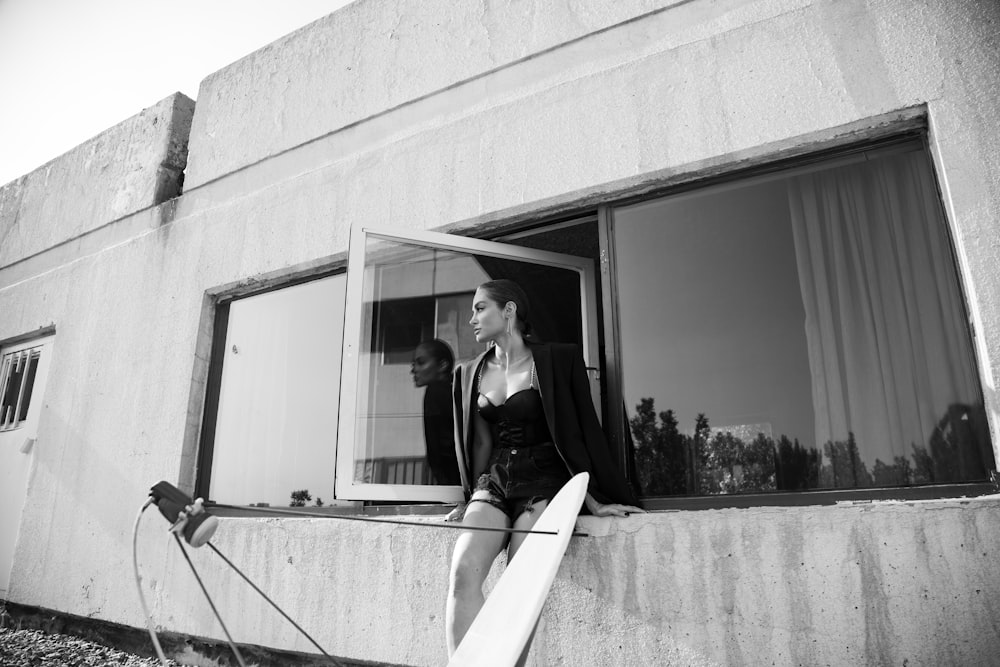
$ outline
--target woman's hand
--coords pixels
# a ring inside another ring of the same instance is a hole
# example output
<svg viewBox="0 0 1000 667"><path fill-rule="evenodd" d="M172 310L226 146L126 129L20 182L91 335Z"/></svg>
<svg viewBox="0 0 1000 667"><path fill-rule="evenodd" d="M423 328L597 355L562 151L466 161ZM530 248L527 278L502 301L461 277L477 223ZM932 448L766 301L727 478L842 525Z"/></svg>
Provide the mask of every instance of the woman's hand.
<svg viewBox="0 0 1000 667"><path fill-rule="evenodd" d="M446 522L462 522L467 507L467 503L461 502L452 510L448 514L445 519Z"/></svg>
<svg viewBox="0 0 1000 667"><path fill-rule="evenodd" d="M633 513L645 513L645 510L635 506L620 504L603 504L598 502L588 493L585 498L585 504L592 515L601 517L610 516L619 516L626 517Z"/></svg>

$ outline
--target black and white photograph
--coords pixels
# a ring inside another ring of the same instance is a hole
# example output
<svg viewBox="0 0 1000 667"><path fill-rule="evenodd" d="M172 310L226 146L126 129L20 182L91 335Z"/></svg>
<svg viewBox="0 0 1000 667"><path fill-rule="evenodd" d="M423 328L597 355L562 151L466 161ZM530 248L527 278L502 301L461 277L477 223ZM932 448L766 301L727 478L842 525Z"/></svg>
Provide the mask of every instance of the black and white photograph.
<svg viewBox="0 0 1000 667"><path fill-rule="evenodd" d="M0 665L467 667L988 666L1000 663L1000 5L996 0L191 0L0 0L0 546Z"/></svg>

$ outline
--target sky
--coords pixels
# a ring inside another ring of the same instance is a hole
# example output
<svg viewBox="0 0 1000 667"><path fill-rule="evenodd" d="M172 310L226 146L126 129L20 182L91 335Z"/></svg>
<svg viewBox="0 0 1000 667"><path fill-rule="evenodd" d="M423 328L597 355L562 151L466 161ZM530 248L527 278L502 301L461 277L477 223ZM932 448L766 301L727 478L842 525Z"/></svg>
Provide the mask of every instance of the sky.
<svg viewBox="0 0 1000 667"><path fill-rule="evenodd" d="M0 0L0 186L29 172L177 91L196 100L201 79L287 34L348 4L351 0L173 0L164 3L147 0Z"/></svg>

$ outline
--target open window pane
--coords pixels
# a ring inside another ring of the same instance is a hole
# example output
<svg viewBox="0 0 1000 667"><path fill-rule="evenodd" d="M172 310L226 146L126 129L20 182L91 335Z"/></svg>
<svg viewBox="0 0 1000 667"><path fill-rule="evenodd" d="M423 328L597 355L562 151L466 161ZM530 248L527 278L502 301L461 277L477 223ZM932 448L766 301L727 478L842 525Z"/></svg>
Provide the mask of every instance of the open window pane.
<svg viewBox="0 0 1000 667"><path fill-rule="evenodd" d="M870 158L701 190L614 210L614 221L624 392L642 492L648 496L689 495L898 486L985 480L993 464L982 399L956 273L932 175L919 144Z"/></svg>
<svg viewBox="0 0 1000 667"><path fill-rule="evenodd" d="M453 365L472 359L486 349L476 341L468 324L474 291L479 284L496 278L513 278L525 289L532 304L532 324L542 340L575 342L587 351L594 328L587 317L593 318L593 273L587 259L471 239L428 233L399 236L361 230L352 240L349 279L338 469L338 497L354 499L455 501L462 497L453 435L451 373ZM424 373L426 357L431 357L430 370Z"/></svg>
<svg viewBox="0 0 1000 667"><path fill-rule="evenodd" d="M233 301L229 314L210 480L210 499L231 504L282 506L327 503L333 499L340 364L342 341L345 276L341 274Z"/></svg>

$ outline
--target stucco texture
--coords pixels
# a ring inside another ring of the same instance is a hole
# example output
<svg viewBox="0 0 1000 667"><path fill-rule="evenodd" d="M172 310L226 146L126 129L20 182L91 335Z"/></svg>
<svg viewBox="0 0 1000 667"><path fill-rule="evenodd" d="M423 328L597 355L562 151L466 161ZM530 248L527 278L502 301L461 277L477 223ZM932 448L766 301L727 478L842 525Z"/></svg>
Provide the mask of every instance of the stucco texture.
<svg viewBox="0 0 1000 667"><path fill-rule="evenodd" d="M106 224L162 202L180 193L180 179L186 163L187 143L195 102L177 92L54 160L0 188L0 266L5 266L92 231Z"/></svg>
<svg viewBox="0 0 1000 667"><path fill-rule="evenodd" d="M506 65L662 7L678 4L678 0L633 0L611 3L457 3L396 0L389 2L357 2L286 37L205 78L199 91L188 183L197 186L281 152ZM251 134L257 141L242 141Z"/></svg>
<svg viewBox="0 0 1000 667"><path fill-rule="evenodd" d="M625 520L582 518L578 526L592 536L573 539L549 598L533 648L533 664L656 665L834 664L990 664L1000 641L994 626L1000 583L992 573L1000 537L995 518L1000 499L782 509L718 510L632 516ZM453 530L349 523L332 519L224 519L213 543L288 610L328 652L401 664L443 664L443 601ZM214 624L204 604L177 584L190 576L159 517L148 519L143 561L164 627L198 634ZM245 634L269 644L309 651L309 644L205 548L191 554L220 606ZM502 571L502 561L493 571L488 588Z"/></svg>
<svg viewBox="0 0 1000 667"><path fill-rule="evenodd" d="M451 12L434 3L364 1L356 3L206 78L193 113L184 194L164 204L148 193L119 207L113 195L122 179L101 180L87 215L70 215L70 195L27 195L28 181L19 186L17 216L8 215L13 185L4 187L0 222L8 238L0 251L0 342L54 325L56 344L16 551L10 596L17 602L139 626L144 622L129 574L132 522L151 485L163 479L191 488L203 409L215 298L342 265L351 228L375 225L481 233L556 212L578 210L711 172L727 172L789 152L803 153L903 119L924 118L976 336L979 368L996 443L1000 400L994 380L1000 370L1000 123L994 97L1000 86L1000 5L992 1L732 0L653 3L471 3ZM592 537L573 541L545 611L532 664L909 664L990 664L1000 652L997 561L1000 500L988 499L655 513L618 522L582 518ZM441 664L443 654L443 595L453 534L430 529L377 527L326 520L224 519L215 542L334 654L411 665ZM149 516L140 533L141 564L158 624L171 630L222 637L159 517ZM311 647L206 552L195 554L231 630L240 641L311 651ZM79 152L96 151L95 163L117 165L130 120L48 166L66 193L88 190L93 173ZM139 153L154 155L134 191L153 192L166 138L157 133Z"/></svg>

